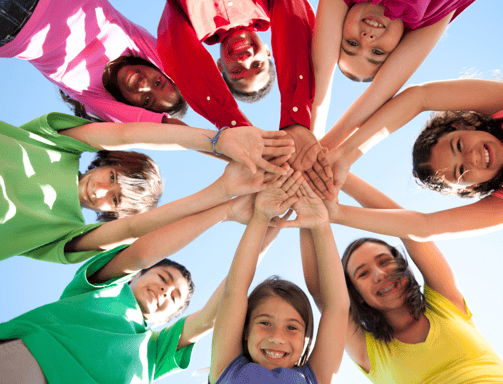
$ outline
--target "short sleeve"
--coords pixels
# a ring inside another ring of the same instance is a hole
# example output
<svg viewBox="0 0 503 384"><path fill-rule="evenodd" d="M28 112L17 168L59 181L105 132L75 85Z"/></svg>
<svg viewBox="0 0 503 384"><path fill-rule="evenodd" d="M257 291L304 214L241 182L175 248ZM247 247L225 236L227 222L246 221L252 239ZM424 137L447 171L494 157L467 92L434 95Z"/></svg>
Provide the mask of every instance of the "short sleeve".
<svg viewBox="0 0 503 384"><path fill-rule="evenodd" d="M156 347L154 375L154 380L160 379L164 376L187 369L190 363L193 348L195 344L191 344L182 348L177 350L178 343L185 324L186 317L184 317L168 328L164 328L161 332L152 332L152 340L156 342Z"/></svg>
<svg viewBox="0 0 503 384"><path fill-rule="evenodd" d="M39 136L38 140L45 139L44 144L51 146L60 151L65 151L71 153L79 154L83 152L96 152L99 150L76 139L59 134L57 131L72 128L90 123L88 120L66 114L54 112L38 117L23 125L19 128Z"/></svg>
<svg viewBox="0 0 503 384"><path fill-rule="evenodd" d="M466 319L472 319L472 314L465 301L464 300L465 306L466 314L461 311L450 301L445 297L425 284L424 289L424 293L428 307L432 310L436 312L440 315L444 317L458 317L460 316Z"/></svg>
<svg viewBox="0 0 503 384"><path fill-rule="evenodd" d="M134 274L130 274L123 276L117 277L101 284L92 284L88 281L88 277L92 275L104 266L122 250L128 247L128 245L121 245L111 250L103 251L99 254L91 259L79 268L72 280L62 293L60 300L61 300L87 292L100 289L114 284L117 285L121 283L126 283L134 277Z"/></svg>

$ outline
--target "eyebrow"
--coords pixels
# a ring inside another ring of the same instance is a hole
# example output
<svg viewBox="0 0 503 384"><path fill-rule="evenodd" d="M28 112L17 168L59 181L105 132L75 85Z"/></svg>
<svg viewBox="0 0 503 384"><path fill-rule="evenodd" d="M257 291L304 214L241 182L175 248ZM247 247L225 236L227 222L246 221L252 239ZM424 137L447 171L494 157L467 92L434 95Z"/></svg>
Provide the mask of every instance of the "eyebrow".
<svg viewBox="0 0 503 384"><path fill-rule="evenodd" d="M371 58L366 57L365 59L372 64L373 64L377 66L383 64L385 60L381 61L375 60ZM357 56L357 54L348 50L343 46L341 45L342 50L348 55L351 56Z"/></svg>
<svg viewBox="0 0 503 384"><path fill-rule="evenodd" d="M450 143L449 142L451 150L454 156L456 156L456 154L453 141L454 141L454 138L451 138ZM456 164L454 164L453 175L453 180L456 180L457 178L456 173L457 169ZM461 175L460 176L461 178Z"/></svg>
<svg viewBox="0 0 503 384"><path fill-rule="evenodd" d="M363 264L362 264L355 269L353 273L353 277L356 277L357 272L361 269L365 267L367 264L365 263ZM380 254L375 256L374 259L378 259L384 256L390 256L390 255L386 253L382 253Z"/></svg>
<svg viewBox="0 0 503 384"><path fill-rule="evenodd" d="M288 318L290 319L286 319L286 321L292 321L297 323L303 327L306 327L300 321L294 318ZM265 317L269 319L273 319L272 318L270 315L266 314L260 314L256 316L255 315L254 320L260 317Z"/></svg>

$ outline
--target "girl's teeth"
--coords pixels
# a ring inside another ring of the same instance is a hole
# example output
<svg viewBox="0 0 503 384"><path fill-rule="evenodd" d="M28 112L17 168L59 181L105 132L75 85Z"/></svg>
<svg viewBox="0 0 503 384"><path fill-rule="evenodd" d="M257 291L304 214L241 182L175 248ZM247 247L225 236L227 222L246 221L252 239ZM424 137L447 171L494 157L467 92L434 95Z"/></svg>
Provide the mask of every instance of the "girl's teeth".
<svg viewBox="0 0 503 384"><path fill-rule="evenodd" d="M489 152L486 147L484 147L485 161L485 166L487 167L489 166L490 158Z"/></svg>
<svg viewBox="0 0 503 384"><path fill-rule="evenodd" d="M285 356L285 353L272 352L270 351L264 350L265 354L270 357L275 358L281 358Z"/></svg>
<svg viewBox="0 0 503 384"><path fill-rule="evenodd" d="M385 26L381 24L374 20L368 19L364 19L366 23L370 25L370 26L377 27L383 27Z"/></svg>
<svg viewBox="0 0 503 384"><path fill-rule="evenodd" d="M378 292L378 295L382 295L389 292L390 291L396 287L396 283L391 285L388 288L381 290Z"/></svg>

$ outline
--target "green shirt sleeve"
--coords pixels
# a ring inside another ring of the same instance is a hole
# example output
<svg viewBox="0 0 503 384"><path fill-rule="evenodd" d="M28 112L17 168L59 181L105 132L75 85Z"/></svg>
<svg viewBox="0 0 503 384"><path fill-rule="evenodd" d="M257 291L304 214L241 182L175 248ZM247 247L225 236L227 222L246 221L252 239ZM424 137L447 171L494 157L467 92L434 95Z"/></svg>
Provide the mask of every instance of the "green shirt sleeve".
<svg viewBox="0 0 503 384"><path fill-rule="evenodd" d="M156 342L156 358L154 370L154 380L160 379L164 376L184 370L189 366L194 344L189 345L181 349L177 350L177 346L185 323L186 317L184 317L168 328L164 328L161 332L152 331L152 340Z"/></svg>

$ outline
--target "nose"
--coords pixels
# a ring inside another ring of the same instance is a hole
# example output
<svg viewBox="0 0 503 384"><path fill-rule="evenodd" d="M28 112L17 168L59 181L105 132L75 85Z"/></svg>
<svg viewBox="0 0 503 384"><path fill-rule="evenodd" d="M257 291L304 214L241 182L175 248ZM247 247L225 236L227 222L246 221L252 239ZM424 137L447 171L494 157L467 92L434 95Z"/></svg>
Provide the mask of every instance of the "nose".
<svg viewBox="0 0 503 384"><path fill-rule="evenodd" d="M361 32L361 40L364 40L369 42L374 40L376 37L375 33L371 31L363 30Z"/></svg>
<svg viewBox="0 0 503 384"><path fill-rule="evenodd" d="M386 272L379 268L375 268L374 271L373 275L374 279L374 282L379 282L385 279L387 275L387 273Z"/></svg>
<svg viewBox="0 0 503 384"><path fill-rule="evenodd" d="M464 159L466 163L471 165L474 167L478 167L482 164L481 160L481 156L478 151L475 148L471 150L466 152L465 159Z"/></svg>
<svg viewBox="0 0 503 384"><path fill-rule="evenodd" d="M281 344L285 342L285 338L283 330L278 328L274 327L271 331L267 339L268 339L268 342L275 344Z"/></svg>
<svg viewBox="0 0 503 384"><path fill-rule="evenodd" d="M161 285L160 290L161 288L162 295L165 299L166 298L171 295L172 291L174 290L174 286Z"/></svg>
<svg viewBox="0 0 503 384"><path fill-rule="evenodd" d="M144 78L139 81L138 86L137 92L149 92L151 88L151 86L147 78Z"/></svg>

